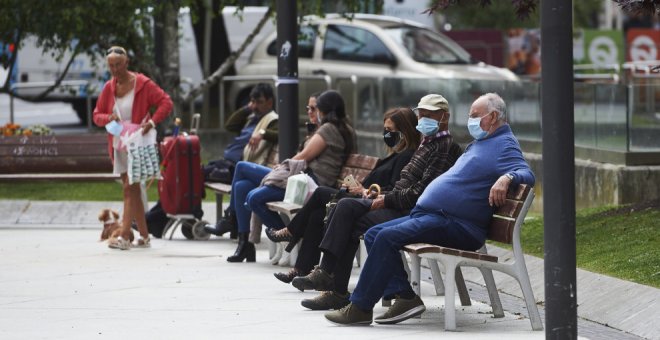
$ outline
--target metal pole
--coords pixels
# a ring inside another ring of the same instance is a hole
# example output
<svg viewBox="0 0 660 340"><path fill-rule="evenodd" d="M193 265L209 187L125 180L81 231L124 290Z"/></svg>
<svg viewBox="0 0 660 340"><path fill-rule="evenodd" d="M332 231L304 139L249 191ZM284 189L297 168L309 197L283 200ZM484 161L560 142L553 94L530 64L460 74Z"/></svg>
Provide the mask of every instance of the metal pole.
<svg viewBox="0 0 660 340"><path fill-rule="evenodd" d="M278 69L277 92L277 111L279 115L279 159L281 160L292 157L296 152L298 145L298 112L297 108L298 102L298 61L297 56L298 52L297 35L297 14L296 1L290 0L276 0L277 24Z"/></svg>
<svg viewBox="0 0 660 340"><path fill-rule="evenodd" d="M574 105L572 43L572 1L560 0L543 0L541 6L542 75L541 96L542 114L543 196L545 271L546 339L577 339L576 256L575 229L575 177L574 144Z"/></svg>
<svg viewBox="0 0 660 340"><path fill-rule="evenodd" d="M14 98L13 93L11 90L9 94L10 98L10 123L13 124L14 122Z"/></svg>
<svg viewBox="0 0 660 340"><path fill-rule="evenodd" d="M212 20L212 2L208 0L204 2L205 9L206 7L204 22L204 43L203 66L203 74L204 78L208 78L211 73L210 67L211 51ZM209 90L205 89L203 92L203 107L202 111L205 123L207 123L209 118L210 103ZM192 116L194 109L191 109L190 114L192 118Z"/></svg>

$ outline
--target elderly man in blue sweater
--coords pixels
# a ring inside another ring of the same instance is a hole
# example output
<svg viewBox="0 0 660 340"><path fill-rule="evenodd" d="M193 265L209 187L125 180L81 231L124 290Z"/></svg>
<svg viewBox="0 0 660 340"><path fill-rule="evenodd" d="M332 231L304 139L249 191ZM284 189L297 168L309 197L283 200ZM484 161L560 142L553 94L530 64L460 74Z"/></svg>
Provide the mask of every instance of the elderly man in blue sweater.
<svg viewBox="0 0 660 340"><path fill-rule="evenodd" d="M408 282L399 251L406 244L422 242L471 251L478 249L484 244L489 223L495 207L504 204L509 187L524 183L532 186L536 179L523 157L519 144L506 121L506 105L502 98L494 93L488 93L475 100L469 112L468 129L474 139L454 166L430 183L419 198L416 205L409 215L372 227L364 236L369 255L363 268L356 287L350 298L351 303L342 309L325 315L330 322L343 325L367 325L373 322L373 307L381 297L395 297L395 302L384 315L376 317L375 322L382 324L394 324L424 313L425 307L420 297L415 294Z"/></svg>

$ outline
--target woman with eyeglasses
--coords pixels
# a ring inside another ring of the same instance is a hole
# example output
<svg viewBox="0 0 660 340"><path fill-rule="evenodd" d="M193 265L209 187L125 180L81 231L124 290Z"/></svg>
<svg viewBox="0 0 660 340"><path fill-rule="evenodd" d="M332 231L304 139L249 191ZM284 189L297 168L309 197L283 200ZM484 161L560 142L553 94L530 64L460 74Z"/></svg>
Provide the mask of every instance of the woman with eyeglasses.
<svg viewBox="0 0 660 340"><path fill-rule="evenodd" d="M238 228L238 245L233 255L227 258L227 262L255 262L255 246L249 239L251 218L254 213L269 228L280 229L286 227L278 214L269 210L267 206L268 202L283 200L288 176L299 173L298 170L304 170L319 185L331 186L335 184L342 166L350 154L355 152L356 142L355 132L348 121L343 98L337 91L329 90L324 92L316 98L316 103L319 125L313 135L307 139L304 148L291 158L283 161L274 169L248 162L241 161L237 165L232 183L231 199L236 213Z"/></svg>
<svg viewBox="0 0 660 340"><path fill-rule="evenodd" d="M125 49L119 46L114 46L106 51L106 59L109 71L112 77L105 85L98 99L93 114L93 121L98 126L106 126L110 132L116 133L107 126L123 122L139 124L144 135L167 117L172 110L173 104L168 94L164 92L161 88L145 75L128 70L129 59ZM120 175L123 187L123 211L121 236L116 239L110 239L109 248L127 250L131 247L150 248L150 242L141 195L140 183L129 184L127 173L128 169L127 151L117 149L119 137L108 133L108 147L110 156L113 162L113 172ZM131 225L133 221L137 224L140 237L134 245L130 241L132 237Z"/></svg>
<svg viewBox="0 0 660 340"><path fill-rule="evenodd" d="M300 251L294 266L288 273L280 272L274 274L277 279L285 283L289 283L297 276L307 275L320 260L321 251L319 247L324 233L324 218L326 214L326 204L332 200L336 200L345 197L367 197L367 188L374 184L378 184L383 192L392 190L395 184L400 178L401 172L405 165L408 164L420 143L421 137L419 133L415 128L417 121L415 114L409 108L393 108L384 113L383 124L383 140L388 152L386 157L379 160L376 166L363 182L351 187L341 190L331 187L319 187L292 220L287 227L279 230L268 229L265 234L274 242L290 242L287 251L291 251L294 245L302 238Z"/></svg>

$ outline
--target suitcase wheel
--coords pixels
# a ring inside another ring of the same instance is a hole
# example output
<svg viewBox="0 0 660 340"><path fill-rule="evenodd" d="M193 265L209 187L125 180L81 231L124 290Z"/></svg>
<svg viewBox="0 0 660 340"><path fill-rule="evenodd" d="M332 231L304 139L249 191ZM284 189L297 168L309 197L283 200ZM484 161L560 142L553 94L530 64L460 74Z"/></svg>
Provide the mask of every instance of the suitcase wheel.
<svg viewBox="0 0 660 340"><path fill-rule="evenodd" d="M209 222L202 220L201 220L197 222L192 226L192 233L195 240L207 240L209 239L211 235L207 232L205 231L204 226L208 224Z"/></svg>
<svg viewBox="0 0 660 340"><path fill-rule="evenodd" d="M193 232L193 225L194 225L196 221L194 220L183 220L181 226L181 230L186 239L191 240L195 238Z"/></svg>

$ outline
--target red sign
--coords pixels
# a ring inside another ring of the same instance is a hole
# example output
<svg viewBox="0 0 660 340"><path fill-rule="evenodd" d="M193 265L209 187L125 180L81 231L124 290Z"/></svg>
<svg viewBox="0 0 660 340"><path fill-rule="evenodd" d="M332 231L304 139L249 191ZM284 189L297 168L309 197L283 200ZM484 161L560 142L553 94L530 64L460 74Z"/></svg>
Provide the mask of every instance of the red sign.
<svg viewBox="0 0 660 340"><path fill-rule="evenodd" d="M660 30L648 29L630 29L627 33L626 41L628 47L626 57L626 61L651 61L660 59Z"/></svg>

